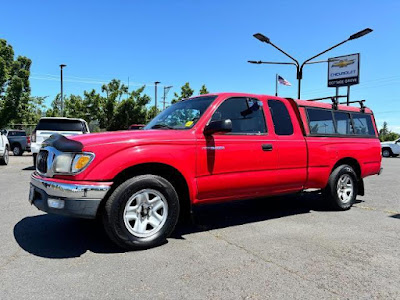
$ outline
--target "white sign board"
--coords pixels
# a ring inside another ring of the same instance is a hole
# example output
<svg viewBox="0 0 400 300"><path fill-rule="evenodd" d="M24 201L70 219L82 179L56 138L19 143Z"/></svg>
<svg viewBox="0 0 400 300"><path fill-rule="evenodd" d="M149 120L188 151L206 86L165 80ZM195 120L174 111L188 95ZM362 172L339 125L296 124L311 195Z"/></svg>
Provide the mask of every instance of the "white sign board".
<svg viewBox="0 0 400 300"><path fill-rule="evenodd" d="M355 54L331 58L328 59L328 87L333 87L348 86L360 83L359 82L359 53Z"/></svg>

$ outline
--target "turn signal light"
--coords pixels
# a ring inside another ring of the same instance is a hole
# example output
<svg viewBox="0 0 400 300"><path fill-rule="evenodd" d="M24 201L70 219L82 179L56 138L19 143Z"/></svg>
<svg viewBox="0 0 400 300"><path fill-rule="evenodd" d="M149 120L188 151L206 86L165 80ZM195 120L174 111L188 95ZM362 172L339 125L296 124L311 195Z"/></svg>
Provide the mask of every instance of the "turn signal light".
<svg viewBox="0 0 400 300"><path fill-rule="evenodd" d="M83 169L84 168L88 165L92 158L91 156L87 155L76 155L73 163L72 170L74 172L76 172Z"/></svg>

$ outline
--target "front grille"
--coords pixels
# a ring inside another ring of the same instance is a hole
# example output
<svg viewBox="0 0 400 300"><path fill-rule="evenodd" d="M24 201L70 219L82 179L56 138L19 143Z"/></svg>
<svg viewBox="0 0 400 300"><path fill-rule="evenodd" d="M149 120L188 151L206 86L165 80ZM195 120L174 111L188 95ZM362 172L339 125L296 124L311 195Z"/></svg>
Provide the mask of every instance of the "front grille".
<svg viewBox="0 0 400 300"><path fill-rule="evenodd" d="M48 151L44 150L40 150L40 151L37 158L37 165L36 167L39 172L43 174L47 173L47 167Z"/></svg>

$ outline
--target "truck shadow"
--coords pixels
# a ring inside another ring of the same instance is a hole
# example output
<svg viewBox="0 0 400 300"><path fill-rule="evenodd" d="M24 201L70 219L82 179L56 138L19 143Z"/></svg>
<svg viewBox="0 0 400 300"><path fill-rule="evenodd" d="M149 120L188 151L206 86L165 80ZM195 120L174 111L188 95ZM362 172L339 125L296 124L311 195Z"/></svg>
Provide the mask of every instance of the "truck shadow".
<svg viewBox="0 0 400 300"><path fill-rule="evenodd" d="M88 251L96 253L121 253L125 251L115 246L107 237L99 221L76 219L60 216L44 214L36 216L27 217L18 222L14 228L14 237L21 248L34 255L47 258L58 259L78 257ZM321 195L312 194L298 195L241 201L209 205L203 205L195 209L194 222L180 222L170 239L184 239L185 235L216 229L279 218L300 214L305 214L311 211L325 211Z"/></svg>
<svg viewBox="0 0 400 300"><path fill-rule="evenodd" d="M109 241L100 223L93 220L77 219L54 215L46 214L23 218L14 227L14 235L15 239L21 248L34 255L41 257L58 259L65 258L79 257L88 250L97 253L117 253L122 251Z"/></svg>

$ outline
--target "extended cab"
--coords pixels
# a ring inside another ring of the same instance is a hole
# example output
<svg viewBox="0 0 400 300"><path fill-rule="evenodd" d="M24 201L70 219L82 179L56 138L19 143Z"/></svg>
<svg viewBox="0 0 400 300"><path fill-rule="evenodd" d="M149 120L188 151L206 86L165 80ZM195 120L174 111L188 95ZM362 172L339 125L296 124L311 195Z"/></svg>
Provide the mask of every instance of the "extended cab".
<svg viewBox="0 0 400 300"><path fill-rule="evenodd" d="M307 189L320 189L334 209L345 210L350 208L358 195L364 193L363 177L381 173L381 149L372 112L369 108L339 105L336 101L332 104L259 95L236 93L221 93L201 96L181 101L164 110L142 130L134 131L110 132L77 136L67 138L55 134L44 143L37 160L37 170L31 176L30 202L44 212L87 218L101 217L109 237L119 246L129 249L148 248L162 243L174 229L181 211L198 204L294 193Z"/></svg>

